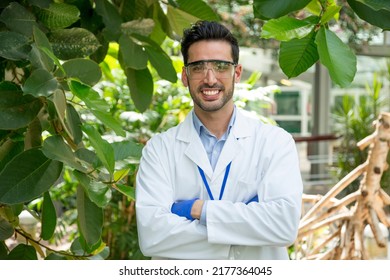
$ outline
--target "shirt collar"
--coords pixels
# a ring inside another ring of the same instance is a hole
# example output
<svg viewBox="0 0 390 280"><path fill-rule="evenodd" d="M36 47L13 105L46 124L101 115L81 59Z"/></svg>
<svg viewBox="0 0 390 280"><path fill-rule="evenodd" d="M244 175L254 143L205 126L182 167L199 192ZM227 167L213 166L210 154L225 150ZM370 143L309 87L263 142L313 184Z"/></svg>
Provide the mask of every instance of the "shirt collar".
<svg viewBox="0 0 390 280"><path fill-rule="evenodd" d="M201 133L205 131L211 135L212 135L208 130L203 124L200 120L195 113L194 109L192 112L193 116L193 121L194 127L199 136ZM228 135L235 122L236 116L236 106L234 106L233 113L231 118L229 122L227 131L224 135Z"/></svg>

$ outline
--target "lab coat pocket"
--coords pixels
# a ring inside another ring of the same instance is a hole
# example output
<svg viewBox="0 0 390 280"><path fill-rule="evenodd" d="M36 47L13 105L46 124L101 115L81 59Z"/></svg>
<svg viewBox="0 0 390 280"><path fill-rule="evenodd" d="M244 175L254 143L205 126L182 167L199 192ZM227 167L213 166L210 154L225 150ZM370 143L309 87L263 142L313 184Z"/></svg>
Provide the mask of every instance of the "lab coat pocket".
<svg viewBox="0 0 390 280"><path fill-rule="evenodd" d="M242 202L246 203L250 200L256 195L257 195L257 191L255 182L238 181L237 186L235 189L233 197L233 201L236 202Z"/></svg>

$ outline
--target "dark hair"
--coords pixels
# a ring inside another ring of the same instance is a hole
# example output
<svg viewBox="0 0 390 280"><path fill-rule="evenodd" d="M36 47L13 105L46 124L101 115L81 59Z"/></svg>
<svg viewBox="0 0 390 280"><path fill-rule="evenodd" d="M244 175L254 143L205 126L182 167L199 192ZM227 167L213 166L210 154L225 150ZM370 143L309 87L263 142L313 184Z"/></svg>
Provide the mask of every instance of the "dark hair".
<svg viewBox="0 0 390 280"><path fill-rule="evenodd" d="M227 28L221 24L217 22L209 21L198 21L189 28L184 30L183 37L181 41L181 50L185 65L188 61L188 50L191 45L196 42L203 40L221 40L230 43L232 51L233 62L238 64L239 54L239 49L237 40Z"/></svg>

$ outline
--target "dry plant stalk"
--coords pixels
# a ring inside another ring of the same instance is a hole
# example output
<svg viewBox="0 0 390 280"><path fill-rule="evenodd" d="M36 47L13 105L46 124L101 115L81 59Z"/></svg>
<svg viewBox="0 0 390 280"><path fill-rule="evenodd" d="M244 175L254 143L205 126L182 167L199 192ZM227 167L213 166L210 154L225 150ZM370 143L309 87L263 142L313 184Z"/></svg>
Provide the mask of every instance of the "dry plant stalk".
<svg viewBox="0 0 390 280"><path fill-rule="evenodd" d="M390 196L381 189L380 182L383 173L388 167L386 159L389 151L390 139L390 113L381 113L375 123L375 132L360 141L357 145L361 150L369 146L368 156L366 162L356 168L348 174L323 196L303 196L303 203L315 204L307 212L303 211L297 239L295 244L296 252L296 258L303 259L368 259L368 255L363 240L363 231L366 225L370 226L376 241L379 247L385 247L387 242L379 228L380 222L389 227L390 221L383 208L390 204ZM339 200L334 197L360 176L362 175L359 190ZM316 245L316 237L319 233L329 235L325 240Z"/></svg>

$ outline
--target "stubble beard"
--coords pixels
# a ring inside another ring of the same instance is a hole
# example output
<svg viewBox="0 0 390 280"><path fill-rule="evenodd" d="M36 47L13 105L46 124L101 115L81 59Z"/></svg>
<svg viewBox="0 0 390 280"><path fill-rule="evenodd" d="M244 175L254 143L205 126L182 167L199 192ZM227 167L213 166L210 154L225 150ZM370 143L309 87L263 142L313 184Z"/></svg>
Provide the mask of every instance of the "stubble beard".
<svg viewBox="0 0 390 280"><path fill-rule="evenodd" d="M202 95L201 91L203 87L207 87L203 85L198 87L194 93L190 85L188 85L189 91L192 98L195 104L201 109L206 112L214 112L219 110L222 108L232 99L234 91L234 80L233 80L230 88L226 89L223 85L215 85L212 87L220 89L223 93L223 97L218 100L209 102L207 101L203 101L198 95Z"/></svg>

